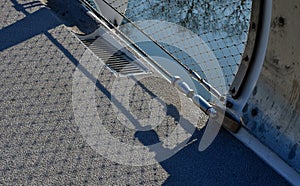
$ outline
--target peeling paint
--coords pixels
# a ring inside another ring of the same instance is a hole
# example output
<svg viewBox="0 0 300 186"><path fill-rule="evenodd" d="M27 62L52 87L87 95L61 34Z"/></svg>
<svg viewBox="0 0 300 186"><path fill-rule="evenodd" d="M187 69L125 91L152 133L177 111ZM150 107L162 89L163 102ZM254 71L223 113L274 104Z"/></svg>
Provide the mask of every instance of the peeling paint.
<svg viewBox="0 0 300 186"><path fill-rule="evenodd" d="M260 77L250 99L243 110L243 117L247 122L246 126L257 138L280 156L285 161L296 170L300 172L300 155L299 151L300 141L300 62L300 26L299 22L300 12L300 1L296 0L284 1L286 0L273 0L273 7L271 28L268 46L263 69Z"/></svg>
<svg viewBox="0 0 300 186"><path fill-rule="evenodd" d="M284 27L286 23L286 21L284 17L280 16L279 17L275 17L274 21L273 22L273 27Z"/></svg>

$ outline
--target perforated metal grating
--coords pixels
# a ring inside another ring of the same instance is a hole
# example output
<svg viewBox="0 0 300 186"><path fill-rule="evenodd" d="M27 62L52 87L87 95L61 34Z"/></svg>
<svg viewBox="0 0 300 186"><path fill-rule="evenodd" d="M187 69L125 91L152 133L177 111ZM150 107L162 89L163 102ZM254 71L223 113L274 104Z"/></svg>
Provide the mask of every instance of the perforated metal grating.
<svg viewBox="0 0 300 186"><path fill-rule="evenodd" d="M170 54L174 56L182 63L199 74L221 92L225 94L232 83L238 70L244 50L247 37L252 1L250 0L235 0L231 1L227 0L215 1L198 0L184 1L179 0L171 1L165 1L129 0L127 9L125 13L126 17L133 22L138 22L148 20L156 20L165 21L177 24L190 30L199 36L209 47L211 51L201 51L202 43L193 43L183 47L185 47L195 51L192 57L188 55L182 50L165 43L161 42L163 36L161 35L165 28L157 28L156 22L140 28L167 50ZM211 59L203 57L212 51L215 56L224 75L220 76L215 76L212 81L208 79L203 74L212 73L217 70L215 66L211 66ZM180 37L180 31L170 33L166 37L173 38ZM116 10L124 4L118 4L114 1L108 1ZM135 42L135 37L130 35L128 30L123 30L127 36ZM173 45L183 44L179 39L175 39ZM122 25L130 23L123 18ZM225 85L216 82L224 81L221 79L225 79ZM202 58L202 61L195 61L194 58ZM201 68L204 64L205 69Z"/></svg>

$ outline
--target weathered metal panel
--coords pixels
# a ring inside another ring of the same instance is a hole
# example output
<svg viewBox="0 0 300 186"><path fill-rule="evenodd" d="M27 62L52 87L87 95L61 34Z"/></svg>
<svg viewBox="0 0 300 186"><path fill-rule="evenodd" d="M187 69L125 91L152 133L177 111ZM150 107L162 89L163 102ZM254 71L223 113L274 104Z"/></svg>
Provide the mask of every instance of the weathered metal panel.
<svg viewBox="0 0 300 186"><path fill-rule="evenodd" d="M268 46L263 68L258 82L248 102L243 110L243 115L247 128L253 133L265 144L275 151L278 155L299 172L300 172L300 83L300 23L300 1L294 0L285 1L283 0L273 0L271 29Z"/></svg>

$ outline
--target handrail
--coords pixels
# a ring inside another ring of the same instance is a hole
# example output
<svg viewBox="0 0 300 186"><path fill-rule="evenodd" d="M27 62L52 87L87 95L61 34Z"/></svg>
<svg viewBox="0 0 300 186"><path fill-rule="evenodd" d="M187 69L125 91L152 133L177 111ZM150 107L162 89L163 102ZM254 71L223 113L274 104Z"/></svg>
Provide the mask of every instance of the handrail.
<svg viewBox="0 0 300 186"><path fill-rule="evenodd" d="M145 36L162 50L168 55L176 62L188 72L190 76L194 79L201 85L209 92L215 97L219 100L223 102L225 99L223 95L216 89L210 84L202 78L201 77L199 74L188 67L181 62L173 55L162 46L150 36L146 33L128 18L123 14L119 12L111 4L104 0L102 1L106 4L113 10L120 15L127 21L132 25ZM80 1L92 8L94 13L97 12L97 16L104 17L99 12L89 5L89 3L84 0L78 0ZM106 23L112 26L120 33L121 33L121 31L106 19ZM135 48L136 47L134 43L130 43L133 44ZM124 34L121 35L124 36Z"/></svg>

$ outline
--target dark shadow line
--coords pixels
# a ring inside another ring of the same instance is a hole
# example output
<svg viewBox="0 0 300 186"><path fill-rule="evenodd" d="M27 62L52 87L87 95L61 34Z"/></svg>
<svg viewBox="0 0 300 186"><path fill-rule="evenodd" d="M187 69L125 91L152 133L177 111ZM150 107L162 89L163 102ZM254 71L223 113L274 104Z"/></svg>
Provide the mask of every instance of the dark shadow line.
<svg viewBox="0 0 300 186"><path fill-rule="evenodd" d="M16 10L21 12L27 16L31 14L30 13L26 11L24 7L22 6L24 5L31 4L29 3L21 4L16 1L18 0L11 0L12 4L13 3Z"/></svg>
<svg viewBox="0 0 300 186"><path fill-rule="evenodd" d="M43 6L43 4L33 4L29 5L25 5L24 9L25 7L25 9L37 7Z"/></svg>
<svg viewBox="0 0 300 186"><path fill-rule="evenodd" d="M96 87L109 99L113 102L112 103L116 105L119 109L128 119L131 122L137 127L141 128L142 126L139 122L139 121L135 119L132 115L108 90L100 83L98 79L93 76L89 71L85 69L73 55L60 43L48 32L45 33L45 34L53 44L57 46L72 63L89 79L93 82L94 82Z"/></svg>
<svg viewBox="0 0 300 186"><path fill-rule="evenodd" d="M20 11L26 15L26 16L30 14L30 13L27 12L26 9L40 6L44 6L43 5L42 3L38 1L33 1L35 2L31 2L22 4L15 4L14 6L17 11ZM11 0L13 1L15 0ZM13 3L15 3L14 1Z"/></svg>
<svg viewBox="0 0 300 186"><path fill-rule="evenodd" d="M166 114L174 118L175 121L180 121L178 124L188 132L191 134L192 134L195 132L196 128L191 122L184 117L180 115L179 111L178 111L177 107L172 104L166 104L167 108L167 112ZM131 76L130 78L135 81L137 85L138 85L153 98L158 97L158 96L146 87L142 82L137 80L135 77ZM159 101L161 102L160 98Z"/></svg>
<svg viewBox="0 0 300 186"><path fill-rule="evenodd" d="M127 118L135 127L140 129L143 128L148 129L148 127L143 127L139 122L114 96L110 92L110 91L105 88L98 79L93 76L88 70L83 67L80 63L67 49L52 36L49 32L45 32L45 34L53 44L57 46L72 63L89 79L93 82L94 82L97 89L101 91L107 98L111 100L111 101ZM177 109L174 105L170 104L168 104L167 109L167 115L171 116L177 120L179 120L175 118L180 118L179 123L185 130L193 136L193 135L197 129L196 128L190 121L181 116L180 115ZM158 96L155 94L139 81L135 82L143 88L144 88L147 93L154 97ZM155 151L156 155L160 156L165 153L169 149L162 148L160 149L165 149L164 151ZM191 138L187 141L190 141L195 138ZM139 140L143 141L143 138ZM172 149L168 151L172 152ZM150 132L152 131L151 129Z"/></svg>
<svg viewBox="0 0 300 186"><path fill-rule="evenodd" d="M174 156L162 162L159 162L162 167L169 175L168 179L166 180L164 184L169 185L188 185L197 184L208 185L206 184L215 185L234 184L239 185L247 183L250 185L253 181L259 180L261 185L278 179L263 179L277 174L266 174L268 171L263 167L259 167L260 165L261 161L254 158L247 158L253 156L250 154L244 155L250 150L237 151L238 147L240 147L240 143L233 141L232 145L223 141L228 141L233 138L225 131L223 130L217 138L214 143L218 143L223 148L209 148L205 151L200 153L197 149L197 143L195 143L182 150ZM42 31L49 39L53 44L57 46L68 59L84 74L92 81L95 82L97 88L105 94L108 98L112 97L111 93L90 73L86 70L72 54L47 31ZM136 134L137 138L140 134L139 138L144 145L149 144L148 139L152 139L152 142L158 142L157 133L150 131L147 133L141 132ZM196 130L192 137L196 137L204 131L201 131ZM249 176L240 178L238 177L240 173L245 174L249 174ZM250 169L252 164L256 164L258 167L257 169ZM258 171L257 175L251 176L251 171ZM236 170L231 167L241 167L241 169ZM281 184L284 182L278 182L275 184ZM130 113L126 114L125 115L130 117ZM122 106L119 102L117 106ZM123 111L128 111L123 107ZM248 169L243 170L245 167ZM11 1L15 2L17 1L13 0ZM25 13L27 15L31 14Z"/></svg>
<svg viewBox="0 0 300 186"><path fill-rule="evenodd" d="M42 8L31 14L26 14L28 15L24 18L0 30L0 51L2 51L18 44L45 32L58 26L61 24L57 18L49 12L49 10L45 8Z"/></svg>
<svg viewBox="0 0 300 186"><path fill-rule="evenodd" d="M44 5L39 1L32 1L34 2L23 3L25 4L19 4L23 6L32 5Z"/></svg>
<svg viewBox="0 0 300 186"><path fill-rule="evenodd" d="M23 5L35 4L37 1L30 3L20 4L15 0L11 0L17 10L25 14L27 16L19 21L5 28L0 30L0 42L3 43L0 47L0 51L2 51L29 39L39 34L45 34L52 43L59 48L70 61L83 73L93 82L94 82L96 87L113 102L128 119L138 128L142 128L142 127L138 120L134 118L130 112L101 84L97 78L96 78L82 66L80 64L78 60L60 43L50 34L48 30L56 27L61 24L59 20L53 15L50 13L49 15L49 9L43 8L31 14L26 11ZM176 121L179 116L179 113L174 105L168 105L167 110L167 114L175 118ZM158 97L144 85L139 81L134 78L139 86L145 90L149 95L153 97ZM24 27L29 27L29 29L24 29ZM46 18L48 20L42 20ZM191 126L186 128L192 128ZM187 130L191 132L193 130ZM20 29L22 31L20 34ZM188 124L192 125L191 123Z"/></svg>

